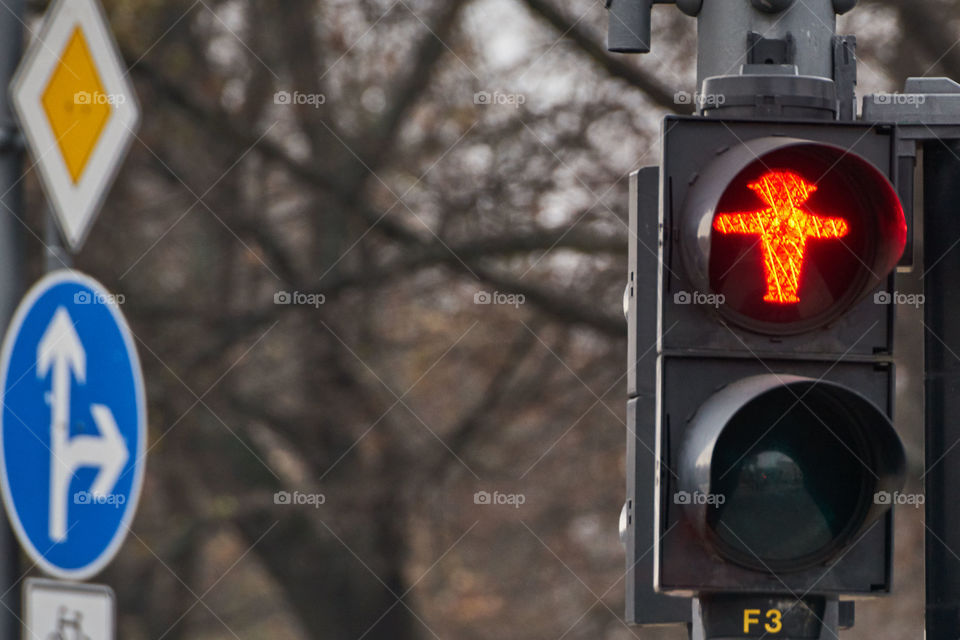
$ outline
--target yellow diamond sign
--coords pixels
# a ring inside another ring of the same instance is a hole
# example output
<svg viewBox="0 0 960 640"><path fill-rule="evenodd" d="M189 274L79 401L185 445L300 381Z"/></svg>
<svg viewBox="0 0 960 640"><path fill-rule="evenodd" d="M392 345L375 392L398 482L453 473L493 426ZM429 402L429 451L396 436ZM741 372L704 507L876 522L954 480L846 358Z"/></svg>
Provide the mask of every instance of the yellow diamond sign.
<svg viewBox="0 0 960 640"><path fill-rule="evenodd" d="M47 196L67 243L74 251L81 246L120 166L139 123L139 105L98 0L56 0L48 11L41 31L27 52L16 73L11 88L15 111L39 172Z"/></svg>
<svg viewBox="0 0 960 640"><path fill-rule="evenodd" d="M42 104L73 182L78 181L112 111L111 100L105 91L81 30L76 27L42 97Z"/></svg>

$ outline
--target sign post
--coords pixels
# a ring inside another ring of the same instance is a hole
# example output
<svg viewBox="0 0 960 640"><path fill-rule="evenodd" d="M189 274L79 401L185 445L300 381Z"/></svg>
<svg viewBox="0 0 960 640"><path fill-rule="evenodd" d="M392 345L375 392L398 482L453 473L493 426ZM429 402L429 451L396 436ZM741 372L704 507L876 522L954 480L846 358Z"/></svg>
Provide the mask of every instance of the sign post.
<svg viewBox="0 0 960 640"><path fill-rule="evenodd" d="M0 195L0 255L4 256L4 267L0 273L0 330L5 330L24 288L23 260L23 226L18 218L23 216L22 195L23 147L21 136L13 116L12 100L7 92L0 91ZM4 514L0 514L0 584L5 595L0 600L0 639L9 640L19 637L20 623L16 613L20 611L19 589L15 588L20 577L18 544ZM22 51L23 19L25 0L13 0L5 3L6 10L0 12L0 86L7 86L19 61Z"/></svg>

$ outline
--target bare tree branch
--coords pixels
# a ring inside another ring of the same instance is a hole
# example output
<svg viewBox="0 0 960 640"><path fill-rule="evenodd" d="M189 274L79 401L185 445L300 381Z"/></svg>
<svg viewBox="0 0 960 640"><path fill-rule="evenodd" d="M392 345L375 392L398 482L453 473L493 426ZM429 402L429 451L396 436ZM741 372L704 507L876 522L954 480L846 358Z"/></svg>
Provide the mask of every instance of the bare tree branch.
<svg viewBox="0 0 960 640"><path fill-rule="evenodd" d="M612 76L620 79L641 90L656 104L670 111L677 111L673 91L653 76L626 62L627 56L613 56L607 52L605 46L595 40L581 24L575 22L566 16L548 0L522 0L529 8L548 22L566 38L573 42L597 64Z"/></svg>

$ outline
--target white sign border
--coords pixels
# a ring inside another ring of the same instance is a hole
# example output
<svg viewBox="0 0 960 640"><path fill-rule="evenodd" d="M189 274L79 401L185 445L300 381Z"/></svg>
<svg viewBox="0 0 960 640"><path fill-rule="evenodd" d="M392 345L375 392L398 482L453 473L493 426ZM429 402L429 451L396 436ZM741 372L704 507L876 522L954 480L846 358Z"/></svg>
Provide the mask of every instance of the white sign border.
<svg viewBox="0 0 960 640"><path fill-rule="evenodd" d="M69 570L58 567L49 562L33 544L22 525L10 492L4 448L3 408L0 408L0 485L5 511L21 546L33 561L48 575L69 580L86 580L103 570L117 554L125 539L137 509L145 474L147 429L146 400L142 369L129 326L114 300L100 283L83 273L75 270L63 269L48 274L32 286L18 306L4 339L0 356L0 398L4 393L9 363L16 338L28 313L38 298L55 285L66 282L80 284L88 287L101 296L120 329L134 372L138 420L138 441L133 478L129 500L126 505L124 514L109 544L96 560L88 565L77 569Z"/></svg>
<svg viewBox="0 0 960 640"><path fill-rule="evenodd" d="M121 58L98 0L57 0L48 12L41 32L31 45L11 83L12 102L32 152L61 229L70 247L76 252L82 245L135 136L140 118L140 109L134 89L121 65ZM112 111L90 156L78 183L74 184L42 105L42 96L75 27L80 27L106 94L113 99Z"/></svg>

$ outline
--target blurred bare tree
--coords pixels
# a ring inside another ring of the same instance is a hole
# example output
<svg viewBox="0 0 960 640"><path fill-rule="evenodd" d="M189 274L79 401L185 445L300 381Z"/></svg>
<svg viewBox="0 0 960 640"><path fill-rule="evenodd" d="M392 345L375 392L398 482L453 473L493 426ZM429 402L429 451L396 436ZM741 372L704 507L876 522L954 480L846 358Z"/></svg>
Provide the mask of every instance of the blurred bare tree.
<svg viewBox="0 0 960 640"><path fill-rule="evenodd" d="M625 329L620 313L627 244L626 175L657 160L658 118L677 108L673 94L694 88L695 23L675 10L657 10L654 54L630 58L604 52L604 3L567 0L105 0L106 8L143 104L144 126L78 265L123 295L149 381L151 447L144 501L124 551L105 577L120 596L122 638L391 638L641 638L621 622L624 566L615 523L623 496ZM875 0L852 14L850 27L880 37L861 40L868 85L889 88L930 64L930 72L960 77L960 49L952 48L958 17L952 2ZM32 176L30 224L41 237L43 201ZM476 491L515 497L512 504L476 504ZM871 638L907 638L888 620ZM274 500L281 490L307 505Z"/></svg>

